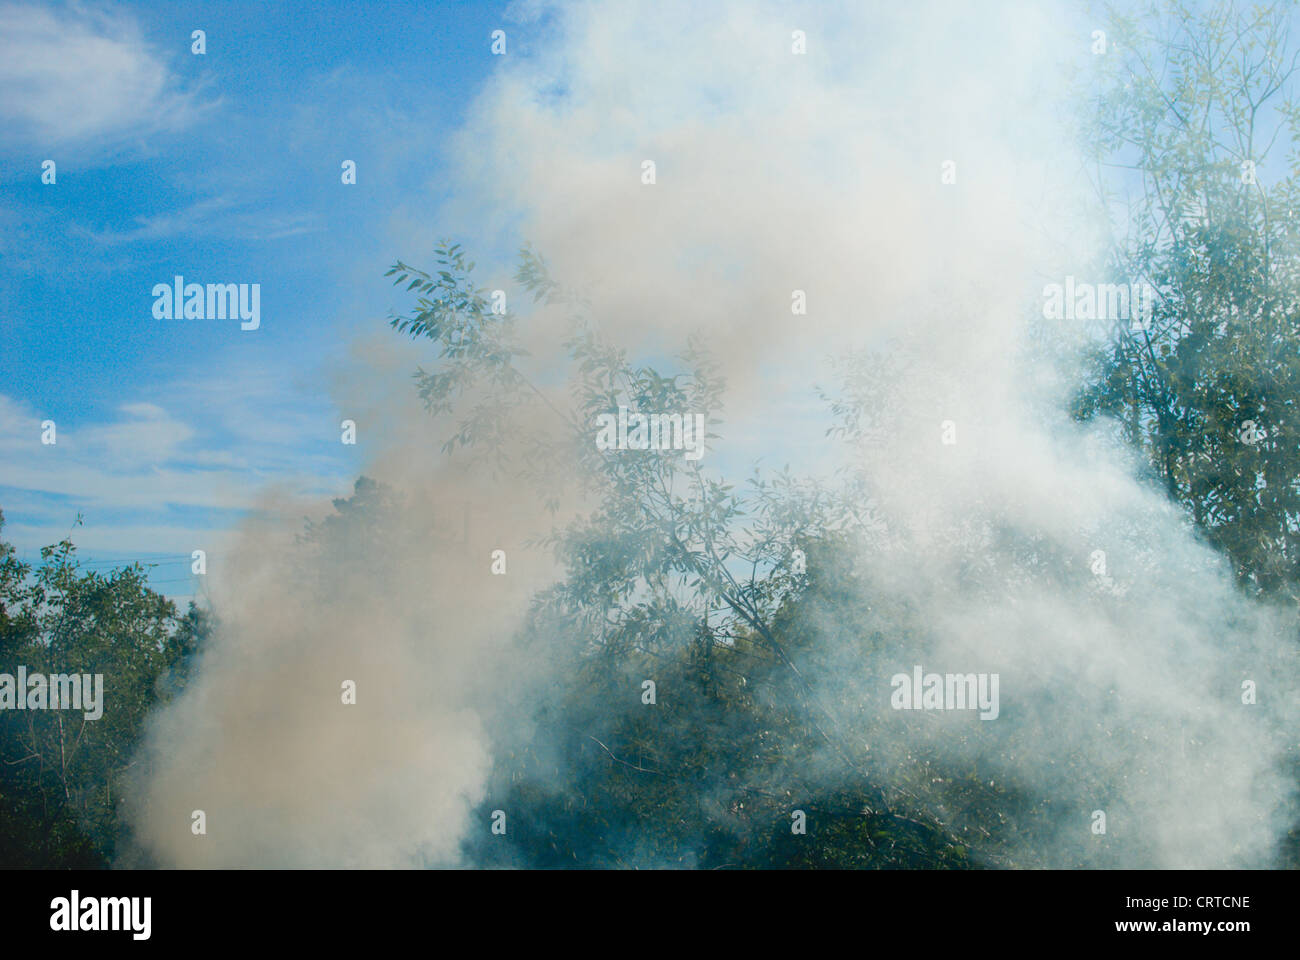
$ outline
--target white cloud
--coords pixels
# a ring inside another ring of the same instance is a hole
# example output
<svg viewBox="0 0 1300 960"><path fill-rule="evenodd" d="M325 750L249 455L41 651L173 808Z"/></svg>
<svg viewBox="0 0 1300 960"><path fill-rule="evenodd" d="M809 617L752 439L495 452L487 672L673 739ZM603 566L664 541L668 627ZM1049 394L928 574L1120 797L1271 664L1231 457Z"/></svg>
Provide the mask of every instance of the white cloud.
<svg viewBox="0 0 1300 960"><path fill-rule="evenodd" d="M135 217L133 226L125 229L91 229L74 224L71 229L74 236L85 237L104 244L119 244L182 237L220 236L227 240L268 241L321 232L325 229L315 212L270 213L264 207L239 210L232 195L221 195L203 199L183 208L150 216Z"/></svg>
<svg viewBox="0 0 1300 960"><path fill-rule="evenodd" d="M169 416L163 409L148 403L123 404L119 409L129 419L88 430L84 441L99 463L115 463L129 467L148 463L159 464L178 456L183 445L194 436L194 431L187 425Z"/></svg>
<svg viewBox="0 0 1300 960"><path fill-rule="evenodd" d="M93 140L103 141L186 127L201 109L193 93L181 90L175 76L143 36L136 24L122 15L80 6L57 9L12 3L0 5L0 120L8 128L7 137L55 145Z"/></svg>
<svg viewBox="0 0 1300 960"><path fill-rule="evenodd" d="M155 550L158 543L188 543L204 528L203 524L153 529L145 541L134 536L171 509L214 511L206 516L212 522L229 523L229 511L248 512L268 490L306 504L346 491L353 474L345 457L330 457L314 434L310 416L289 411L286 398L254 393L252 408L236 405L245 417L232 416L226 425L216 385L190 384L186 392L205 398L200 403L187 396L186 408L203 414L191 423L150 402L122 404L110 421L75 425L59 423L56 445L41 444L41 414L0 393L0 488L8 488L5 498L12 508L5 538L30 549L50 540L20 538L20 531L43 538L65 528L76 512L83 512L104 545L124 550ZM265 406L255 413L258 398Z"/></svg>

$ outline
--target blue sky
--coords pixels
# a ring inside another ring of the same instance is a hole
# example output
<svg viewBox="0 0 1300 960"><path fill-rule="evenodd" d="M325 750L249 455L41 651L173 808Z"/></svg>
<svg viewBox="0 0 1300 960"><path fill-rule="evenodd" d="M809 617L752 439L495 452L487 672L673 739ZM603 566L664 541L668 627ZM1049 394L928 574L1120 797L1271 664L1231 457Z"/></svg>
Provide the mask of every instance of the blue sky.
<svg viewBox="0 0 1300 960"><path fill-rule="evenodd" d="M305 4L221 3L93 5L0 4L0 384L0 506L6 513L5 537L27 558L68 533L79 511L85 524L73 537L89 562L168 557L154 577L166 593L188 595L186 553L233 523L262 489L279 484L301 496L335 495L348 489L366 451L338 443L340 414L320 385L321 374L356 335L383 328L388 311L404 304L381 275L395 258L420 260L443 234L434 216L447 194L442 178L447 143L494 64L490 33L503 25L504 3ZM261 283L261 328L244 333L236 321L154 320L152 287L178 274L199 283ZM56 421L58 444L40 445L40 422ZM341 184L342 161L357 162L357 184ZM206 54L191 53L193 29L206 31ZM40 181L44 160L56 161L56 184Z"/></svg>

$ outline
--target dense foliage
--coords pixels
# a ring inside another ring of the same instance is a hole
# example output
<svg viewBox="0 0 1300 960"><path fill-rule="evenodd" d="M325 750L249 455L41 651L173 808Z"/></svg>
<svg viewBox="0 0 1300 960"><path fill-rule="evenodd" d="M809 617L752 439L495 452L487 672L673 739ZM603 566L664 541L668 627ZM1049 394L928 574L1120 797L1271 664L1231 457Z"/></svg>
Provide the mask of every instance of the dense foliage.
<svg viewBox="0 0 1300 960"><path fill-rule="evenodd" d="M102 716L91 722L81 712L61 710L0 710L0 864L16 866L103 867L113 861L127 833L119 811L122 783L135 761L135 751L149 710L184 687L189 660L209 626L207 614L194 606L181 616L172 602L147 587L145 568L137 564L104 574L80 569L71 539L43 549L36 570L18 560L11 545L0 540L0 673L15 675L20 665L30 674L103 674L105 705Z"/></svg>

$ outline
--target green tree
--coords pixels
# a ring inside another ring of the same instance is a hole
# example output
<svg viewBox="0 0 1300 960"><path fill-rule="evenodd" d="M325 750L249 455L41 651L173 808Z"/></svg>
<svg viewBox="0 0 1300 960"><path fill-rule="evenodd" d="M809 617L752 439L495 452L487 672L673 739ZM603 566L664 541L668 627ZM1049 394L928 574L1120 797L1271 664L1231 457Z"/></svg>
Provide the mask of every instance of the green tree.
<svg viewBox="0 0 1300 960"><path fill-rule="evenodd" d="M18 560L11 545L0 540L0 672L14 676L21 665L31 674L103 674L104 704L101 718L87 721L82 712L50 709L0 712L0 863L6 866L101 867L111 864L129 830L118 812L122 783L133 763L146 717L154 704L175 694L187 681L190 659L209 628L208 615L192 604L186 614L179 616L173 603L147 586L145 569L138 563L106 574L80 570L71 539L41 550L41 563L34 569Z"/></svg>
<svg viewBox="0 0 1300 960"><path fill-rule="evenodd" d="M1124 322L1100 331L1091 376L1077 403L1078 416L1110 415L1123 424L1130 440L1146 452L1161 483L1234 562L1241 580L1265 594L1300 600L1300 350L1300 233L1297 229L1296 137L1300 116L1293 92L1299 55L1290 33L1292 5L1190 4L1167 2L1134 16L1109 7L1110 51L1099 61L1104 72L1088 134L1112 231L1109 269L1120 281L1147 282L1158 292L1148 326Z"/></svg>

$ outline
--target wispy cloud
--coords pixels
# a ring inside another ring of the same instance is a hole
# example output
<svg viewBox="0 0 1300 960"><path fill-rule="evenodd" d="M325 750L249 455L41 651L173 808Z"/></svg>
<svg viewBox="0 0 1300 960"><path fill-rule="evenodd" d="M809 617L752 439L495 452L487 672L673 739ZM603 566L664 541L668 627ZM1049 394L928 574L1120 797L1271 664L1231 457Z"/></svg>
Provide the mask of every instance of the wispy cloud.
<svg viewBox="0 0 1300 960"><path fill-rule="evenodd" d="M6 2L0 6L0 122L6 126L7 139L55 145L96 141L99 146L125 138L182 129L190 125L204 108L195 90L185 91L158 52L147 42L136 23L121 13L78 5L59 8Z"/></svg>
<svg viewBox="0 0 1300 960"><path fill-rule="evenodd" d="M0 394L0 491L9 511L6 536L28 550L64 535L69 522L81 511L95 528L97 548L140 552L187 542L231 524L271 488L289 499L308 501L336 494L348 486L352 465L331 450L337 446L337 430L323 430L326 421L296 407L296 398L249 382L247 393L233 401L216 383L167 388L167 395L185 397L184 412L178 415L153 402L131 402L119 406L107 422L57 425L57 444L41 444L41 414L13 399ZM162 533L157 521L165 516L182 520ZM149 539L137 540L138 533L150 529Z"/></svg>
<svg viewBox="0 0 1300 960"><path fill-rule="evenodd" d="M323 231L324 227L318 214L310 212L274 214L247 204L241 210L229 194L202 199L183 208L150 216L135 217L134 226L124 229L92 229L77 225L70 227L70 234L107 245L115 245L146 241L217 236L227 240L267 241Z"/></svg>

